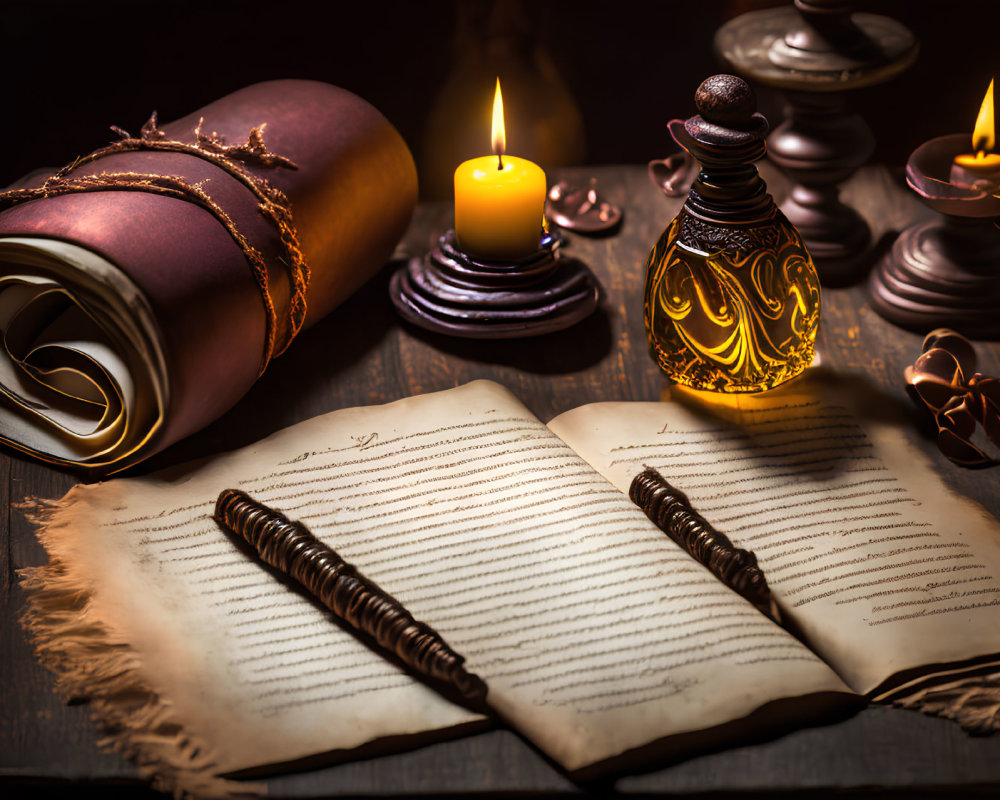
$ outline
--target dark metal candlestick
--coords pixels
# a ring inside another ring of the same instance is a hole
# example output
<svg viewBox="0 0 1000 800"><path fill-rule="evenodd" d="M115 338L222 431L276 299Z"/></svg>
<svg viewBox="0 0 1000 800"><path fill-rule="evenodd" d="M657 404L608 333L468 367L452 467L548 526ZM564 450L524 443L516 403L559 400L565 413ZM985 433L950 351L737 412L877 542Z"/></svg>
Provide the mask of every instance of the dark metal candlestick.
<svg viewBox="0 0 1000 800"><path fill-rule="evenodd" d="M882 316L903 327L922 332L946 326L973 338L1000 338L1000 232L994 223L1000 216L1000 196L995 195L999 187L977 188L951 182L951 167L955 156L970 149L970 138L966 133L932 139L914 151L907 164L907 182L925 204L941 214L939 218L914 225L903 232L873 272L869 285L873 306Z"/></svg>
<svg viewBox="0 0 1000 800"><path fill-rule="evenodd" d="M718 53L733 69L755 81L783 90L789 102L788 119L774 130L768 140L770 158L797 183L781 209L802 234L825 285L847 284L859 277L871 236L867 225L857 212L840 202L838 186L868 159L874 147L874 137L859 114L849 112L847 92L888 80L909 66L916 58L919 44L905 27L886 17L852 12L854 4L840 0L795 0L795 5L747 13L730 21L717 32L715 43Z"/></svg>
<svg viewBox="0 0 1000 800"><path fill-rule="evenodd" d="M477 260L457 247L453 230L440 238L437 247L426 256L412 259L392 276L389 289L396 310L404 319L428 330L460 337L488 339L529 337L561 330L579 322L595 310L599 297L599 288L595 277L581 261L556 254L560 240L548 233L542 236L537 253L509 263Z"/></svg>

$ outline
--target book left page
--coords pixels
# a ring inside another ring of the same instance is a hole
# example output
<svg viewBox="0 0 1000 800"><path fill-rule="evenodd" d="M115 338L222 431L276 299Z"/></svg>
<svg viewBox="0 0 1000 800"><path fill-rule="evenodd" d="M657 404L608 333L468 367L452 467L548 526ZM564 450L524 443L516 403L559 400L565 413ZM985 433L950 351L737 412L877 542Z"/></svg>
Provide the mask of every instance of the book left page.
<svg viewBox="0 0 1000 800"><path fill-rule="evenodd" d="M353 748L382 737L402 736L474 722L483 718L444 699L332 622L329 613L242 551L212 518L219 492L236 487L308 524L327 516L341 523L349 516L345 504L367 510L367 526L377 529L383 500L397 509L419 506L426 486L451 485L453 461L439 449L442 442L473 455L482 440L481 422L445 394L412 398L373 409L349 409L307 420L245 448L163 474L74 487L60 502L36 508L40 537L50 556L50 566L30 571L25 583L33 600L29 620L41 659L51 665L69 696L89 695L100 719L122 732L115 742L164 785L204 794L218 788L211 776L302 758L316 753ZM405 489L382 496L382 477L390 472ZM132 695L149 692L141 707L115 700L123 691ZM340 548L339 533L327 541Z"/></svg>

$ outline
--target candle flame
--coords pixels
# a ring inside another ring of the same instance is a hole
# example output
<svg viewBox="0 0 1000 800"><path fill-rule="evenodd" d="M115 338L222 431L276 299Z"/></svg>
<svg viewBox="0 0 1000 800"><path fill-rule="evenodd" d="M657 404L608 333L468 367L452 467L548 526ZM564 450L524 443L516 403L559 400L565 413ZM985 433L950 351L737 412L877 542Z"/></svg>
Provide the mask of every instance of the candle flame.
<svg viewBox="0 0 1000 800"><path fill-rule="evenodd" d="M505 152L506 141L502 98L499 79L497 79L493 106L492 119L492 142L493 152L499 156L502 164L502 156Z"/></svg>
<svg viewBox="0 0 1000 800"><path fill-rule="evenodd" d="M995 146L994 101L994 81L991 80L977 117L972 139L974 151L980 152L987 151L993 151Z"/></svg>

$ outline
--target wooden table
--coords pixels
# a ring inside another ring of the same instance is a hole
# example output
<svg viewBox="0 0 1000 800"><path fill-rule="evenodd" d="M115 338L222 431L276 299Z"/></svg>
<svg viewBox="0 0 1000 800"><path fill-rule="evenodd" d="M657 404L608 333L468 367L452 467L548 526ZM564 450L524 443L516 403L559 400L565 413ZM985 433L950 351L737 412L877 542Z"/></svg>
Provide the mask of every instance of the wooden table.
<svg viewBox="0 0 1000 800"><path fill-rule="evenodd" d="M589 263L606 292L600 311L573 329L534 340L506 343L454 340L404 326L396 319L387 295L389 267L332 316L304 334L234 409L212 426L146 463L143 471L243 445L296 421L340 407L381 403L486 377L507 385L543 420L583 403L606 400L657 400L666 384L648 354L641 316L643 267L647 251L682 202L665 200L649 181L644 166L569 169L559 177L581 180L595 174L600 191L626 209L620 233L604 239L570 235L569 252ZM1000 737L973 738L951 722L890 708L870 708L850 718L652 767L648 773L619 776L612 788L628 795L767 793L780 790L822 794L847 788L909 798L920 792L1000 793ZM73 476L5 452L0 453L0 502L7 511L2 520L0 642L0 792L53 783L64 788L146 794L130 763L101 751L85 705L65 705L51 692L52 677L36 663L16 619L25 604L14 570L46 560L27 522L13 505L27 496L59 497L76 481ZM528 744L509 731L496 730L420 748L272 778L270 791L278 796L511 793L568 794L611 789L576 785ZM1000 516L1000 469L968 471L944 461L926 435L925 418L906 399L901 373L919 351L921 336L892 327L871 310L864 286L824 291L819 350L825 366L863 377L902 404L899 422L934 460L946 482ZM882 169L866 168L853 179L844 194L869 220L877 238L929 213ZM397 256L423 253L452 222L448 205L421 205ZM1000 344L979 344L982 372L1000 376ZM779 200L785 184L765 163L761 169Z"/></svg>

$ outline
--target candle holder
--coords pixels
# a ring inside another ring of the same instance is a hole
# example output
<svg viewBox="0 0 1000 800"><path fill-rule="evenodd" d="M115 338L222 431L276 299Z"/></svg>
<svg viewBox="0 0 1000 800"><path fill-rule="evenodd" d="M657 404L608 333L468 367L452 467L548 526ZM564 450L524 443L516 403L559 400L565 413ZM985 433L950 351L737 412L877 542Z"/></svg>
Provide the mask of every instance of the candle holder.
<svg viewBox="0 0 1000 800"><path fill-rule="evenodd" d="M392 275L389 288L390 296L397 311L405 320L431 331L464 338L493 339L531 337L562 330L582 320L595 310L599 299L599 287L596 279L584 263L558 253L560 237L545 232L536 253L508 262L479 260L457 248L454 230L449 230L427 256L412 259Z"/></svg>
<svg viewBox="0 0 1000 800"><path fill-rule="evenodd" d="M874 308L885 318L902 327L922 332L939 327L947 327L974 338L1000 338L1000 277L997 267L1000 262L1000 232L994 223L1000 216L1000 191L996 184L975 186L954 182L952 167L955 157L969 149L969 134L954 134L933 139L920 146L911 154L906 167L906 182L923 202L942 216L912 226L901 233L889 253L877 265L868 283Z"/></svg>
<svg viewBox="0 0 1000 800"><path fill-rule="evenodd" d="M918 43L906 27L884 16L852 12L854 4L843 0L795 0L795 4L743 14L720 27L715 39L716 51L731 68L756 82L782 90L789 103L788 119L767 138L770 158L796 183L781 209L802 234L824 285L845 285L857 279L866 266L871 233L862 216L839 200L839 185L867 160L874 148L874 138L863 117L848 110L848 92L890 80L915 61Z"/></svg>

